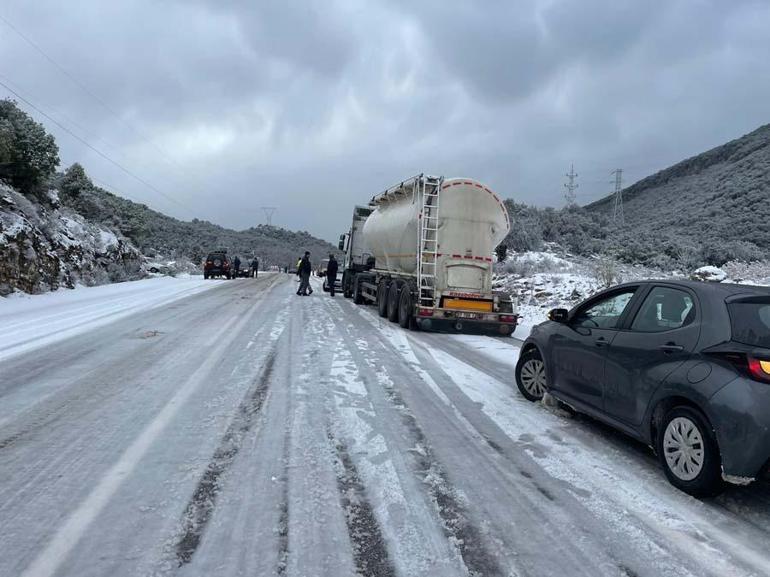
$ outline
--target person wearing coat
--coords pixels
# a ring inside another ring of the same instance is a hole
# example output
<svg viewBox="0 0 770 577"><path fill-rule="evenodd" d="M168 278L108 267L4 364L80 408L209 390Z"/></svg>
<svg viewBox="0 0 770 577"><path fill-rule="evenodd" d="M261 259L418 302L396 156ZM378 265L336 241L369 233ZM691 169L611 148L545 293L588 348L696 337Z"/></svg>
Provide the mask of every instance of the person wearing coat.
<svg viewBox="0 0 770 577"><path fill-rule="evenodd" d="M237 254L234 258L233 263L235 274L234 273L234 278L238 278L240 269L241 262Z"/></svg>
<svg viewBox="0 0 770 577"><path fill-rule="evenodd" d="M254 257L251 263L251 267L250 274L251 277L257 278L258 274L258 269L259 263L258 258Z"/></svg>
<svg viewBox="0 0 770 577"><path fill-rule="evenodd" d="M310 277L312 270L312 266L310 260L310 255L309 251L306 251L298 266L298 273L300 277L300 286L297 292L298 295L303 296L307 296L313 292L312 288L310 286Z"/></svg>
<svg viewBox="0 0 770 577"><path fill-rule="evenodd" d="M338 263L333 254L330 254L326 272L327 280L327 284L329 288L330 296L333 297L335 296L335 289L336 279L338 271Z"/></svg>

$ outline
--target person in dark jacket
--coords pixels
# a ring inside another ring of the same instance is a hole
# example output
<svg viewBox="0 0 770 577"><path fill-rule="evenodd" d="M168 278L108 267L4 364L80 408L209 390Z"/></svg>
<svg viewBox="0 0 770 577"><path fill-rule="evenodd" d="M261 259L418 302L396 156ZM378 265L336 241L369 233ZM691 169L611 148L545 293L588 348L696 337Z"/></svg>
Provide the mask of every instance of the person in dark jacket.
<svg viewBox="0 0 770 577"><path fill-rule="evenodd" d="M258 274L258 269L259 263L258 258L254 257L251 263L251 267L250 274L251 277L257 278Z"/></svg>
<svg viewBox="0 0 770 577"><path fill-rule="evenodd" d="M307 296L313 292L312 288L310 286L310 277L312 270L312 266L310 260L310 253L306 251L298 266L298 273L300 277L300 286L297 294L301 296Z"/></svg>
<svg viewBox="0 0 770 577"><path fill-rule="evenodd" d="M237 254L234 258L233 263L235 273L234 274L234 278L237 278L239 275L239 273L241 262Z"/></svg>
<svg viewBox="0 0 770 577"><path fill-rule="evenodd" d="M335 296L335 290L336 278L338 270L338 263L333 254L330 254L326 272L327 280L327 284L329 288L330 296L333 297Z"/></svg>

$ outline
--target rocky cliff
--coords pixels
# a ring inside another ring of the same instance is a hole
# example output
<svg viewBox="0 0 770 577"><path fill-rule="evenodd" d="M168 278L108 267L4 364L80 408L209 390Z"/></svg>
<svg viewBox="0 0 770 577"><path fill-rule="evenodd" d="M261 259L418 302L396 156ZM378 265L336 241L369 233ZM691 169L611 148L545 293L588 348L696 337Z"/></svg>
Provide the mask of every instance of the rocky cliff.
<svg viewBox="0 0 770 577"><path fill-rule="evenodd" d="M139 278L145 275L141 253L126 238L105 226L92 223L76 212L61 205L56 190L49 191L38 200L24 196L7 186L0 184L0 296L18 290L34 294L64 287L72 288L77 284L92 285Z"/></svg>

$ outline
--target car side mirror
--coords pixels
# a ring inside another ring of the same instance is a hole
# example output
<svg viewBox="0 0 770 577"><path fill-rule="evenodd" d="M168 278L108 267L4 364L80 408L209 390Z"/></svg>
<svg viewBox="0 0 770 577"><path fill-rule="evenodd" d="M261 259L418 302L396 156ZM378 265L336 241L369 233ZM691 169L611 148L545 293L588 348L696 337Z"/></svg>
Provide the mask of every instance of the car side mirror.
<svg viewBox="0 0 770 577"><path fill-rule="evenodd" d="M340 251L344 251L345 240L345 236L343 233L339 238L338 248Z"/></svg>
<svg viewBox="0 0 770 577"><path fill-rule="evenodd" d="M568 310L563 308L557 308L550 310L547 316L548 320L561 323L566 323L568 318Z"/></svg>

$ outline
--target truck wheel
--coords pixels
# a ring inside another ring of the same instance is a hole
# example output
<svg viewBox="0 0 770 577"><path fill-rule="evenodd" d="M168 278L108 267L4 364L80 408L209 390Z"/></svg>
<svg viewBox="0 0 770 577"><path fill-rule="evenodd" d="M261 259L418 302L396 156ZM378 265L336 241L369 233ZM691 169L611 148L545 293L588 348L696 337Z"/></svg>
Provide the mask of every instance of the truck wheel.
<svg viewBox="0 0 770 577"><path fill-rule="evenodd" d="M361 291L361 279L357 276L353 278L353 302L358 305L363 304L364 300Z"/></svg>
<svg viewBox="0 0 770 577"><path fill-rule="evenodd" d="M408 286L404 286L399 299L398 316L398 321L400 326L405 329L409 329L413 323L413 310L411 293Z"/></svg>
<svg viewBox="0 0 770 577"><path fill-rule="evenodd" d="M352 294L350 278L350 274L348 272L344 272L343 275L341 285L342 283L343 296L346 298L351 298Z"/></svg>
<svg viewBox="0 0 770 577"><path fill-rule="evenodd" d="M400 286L398 281L392 281L388 289L387 296L387 318L392 322L397 322L399 313L398 311L399 305L399 290Z"/></svg>
<svg viewBox="0 0 770 577"><path fill-rule="evenodd" d="M388 283L386 279L381 279L378 285L377 294L377 306L379 317L386 318L388 314L387 310L388 294Z"/></svg>

